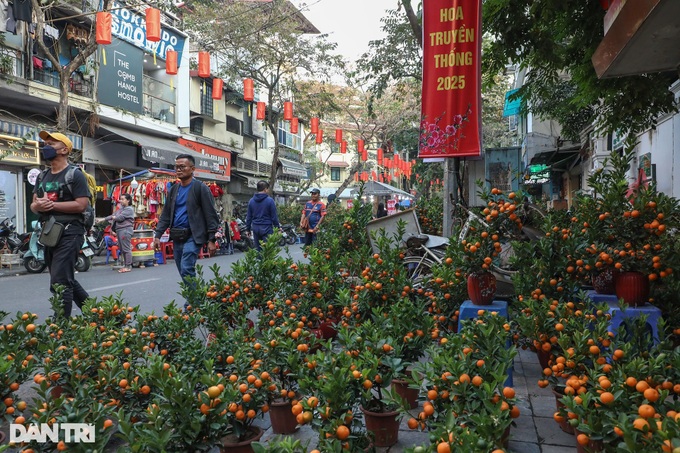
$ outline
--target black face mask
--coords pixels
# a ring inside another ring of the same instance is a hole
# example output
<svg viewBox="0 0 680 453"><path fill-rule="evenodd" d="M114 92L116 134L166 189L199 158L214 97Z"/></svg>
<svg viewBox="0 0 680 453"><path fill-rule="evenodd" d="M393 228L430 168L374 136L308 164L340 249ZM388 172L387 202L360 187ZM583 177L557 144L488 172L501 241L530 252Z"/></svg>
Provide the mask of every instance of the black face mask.
<svg viewBox="0 0 680 453"><path fill-rule="evenodd" d="M41 150L41 154L43 159L47 161L50 161L57 157L57 150L53 147L50 145L45 145Z"/></svg>

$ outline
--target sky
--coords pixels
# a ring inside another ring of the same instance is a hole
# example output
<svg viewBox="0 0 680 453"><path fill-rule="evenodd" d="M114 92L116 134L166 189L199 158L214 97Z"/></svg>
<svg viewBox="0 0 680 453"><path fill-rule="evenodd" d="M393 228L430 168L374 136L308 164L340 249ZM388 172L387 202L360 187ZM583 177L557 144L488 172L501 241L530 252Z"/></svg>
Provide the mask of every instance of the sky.
<svg viewBox="0 0 680 453"><path fill-rule="evenodd" d="M368 42L383 37L381 18L385 10L396 8L398 0L306 0L307 8L303 10L303 14L323 33L329 34L329 41L339 43L336 51L352 62L368 49Z"/></svg>

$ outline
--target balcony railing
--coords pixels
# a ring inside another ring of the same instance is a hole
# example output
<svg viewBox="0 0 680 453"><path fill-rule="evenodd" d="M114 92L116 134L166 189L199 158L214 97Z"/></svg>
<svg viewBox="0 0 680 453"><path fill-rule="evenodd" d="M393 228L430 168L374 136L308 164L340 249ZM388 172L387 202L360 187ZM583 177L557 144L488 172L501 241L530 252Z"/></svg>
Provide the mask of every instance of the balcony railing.
<svg viewBox="0 0 680 453"><path fill-rule="evenodd" d="M2 46L0 46L0 75L14 76L18 77L22 77L22 68L20 52L10 48Z"/></svg>
<svg viewBox="0 0 680 453"><path fill-rule="evenodd" d="M170 123L175 123L175 117L176 97L175 88L169 85L152 78L144 75L143 89L144 115Z"/></svg>
<svg viewBox="0 0 680 453"><path fill-rule="evenodd" d="M68 91L81 96L92 97L93 93L93 86L92 79L84 77L75 71L69 79ZM54 87L59 89L59 74L51 69L41 68L34 67L33 76L33 80L42 84Z"/></svg>

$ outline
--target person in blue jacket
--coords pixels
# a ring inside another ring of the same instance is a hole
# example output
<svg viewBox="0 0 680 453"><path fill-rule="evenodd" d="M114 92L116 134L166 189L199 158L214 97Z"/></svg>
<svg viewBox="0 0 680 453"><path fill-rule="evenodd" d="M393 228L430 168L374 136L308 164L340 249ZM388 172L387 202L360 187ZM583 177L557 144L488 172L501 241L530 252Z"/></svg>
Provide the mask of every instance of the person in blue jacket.
<svg viewBox="0 0 680 453"><path fill-rule="evenodd" d="M268 236L273 233L273 227L280 228L275 201L268 195L269 183L265 181L259 181L257 184L257 192L251 199L248 204L246 221L246 231L252 234L256 249L261 252L261 241L266 241Z"/></svg>

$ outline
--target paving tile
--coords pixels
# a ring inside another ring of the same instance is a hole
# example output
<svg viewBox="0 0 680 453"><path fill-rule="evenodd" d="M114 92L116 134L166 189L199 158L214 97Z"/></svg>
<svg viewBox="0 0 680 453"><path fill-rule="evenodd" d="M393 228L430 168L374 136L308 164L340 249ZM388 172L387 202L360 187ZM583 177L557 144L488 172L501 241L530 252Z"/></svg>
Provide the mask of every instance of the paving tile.
<svg viewBox="0 0 680 453"><path fill-rule="evenodd" d="M534 417L534 421L537 430L539 441L542 444L563 446L566 447L575 447L575 436L572 434L568 434L562 431L552 417L551 418L539 417Z"/></svg>
<svg viewBox="0 0 680 453"><path fill-rule="evenodd" d="M543 417L552 418L556 410L556 401L554 395L548 396L534 396L530 398L533 415L539 417Z"/></svg>
<svg viewBox="0 0 680 453"><path fill-rule="evenodd" d="M517 441L513 441L511 437L508 447L509 452L514 453L541 453L541 449L539 445L535 443L521 442Z"/></svg>

